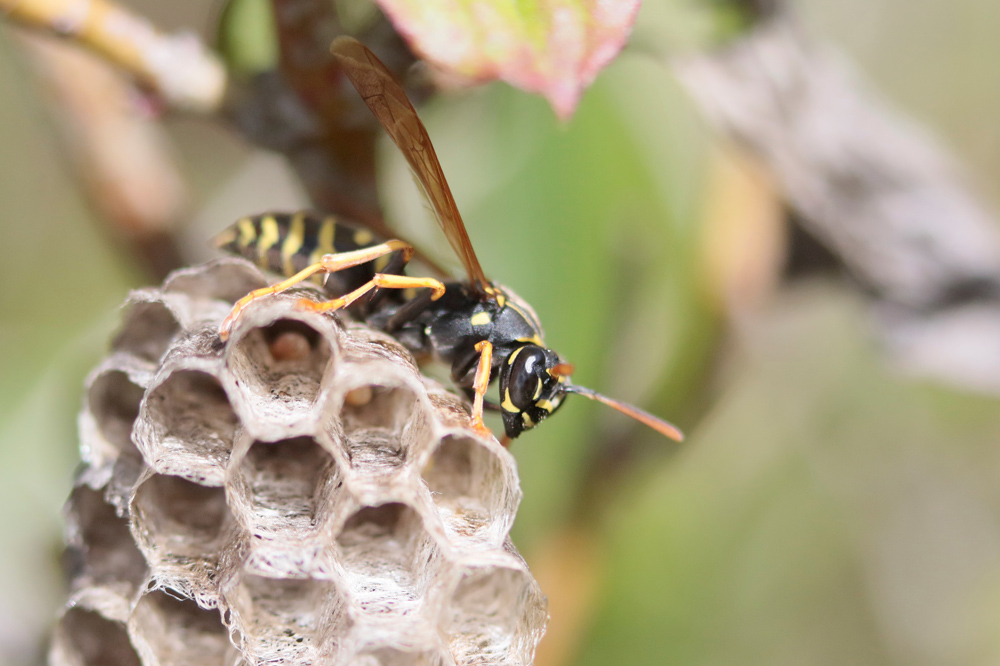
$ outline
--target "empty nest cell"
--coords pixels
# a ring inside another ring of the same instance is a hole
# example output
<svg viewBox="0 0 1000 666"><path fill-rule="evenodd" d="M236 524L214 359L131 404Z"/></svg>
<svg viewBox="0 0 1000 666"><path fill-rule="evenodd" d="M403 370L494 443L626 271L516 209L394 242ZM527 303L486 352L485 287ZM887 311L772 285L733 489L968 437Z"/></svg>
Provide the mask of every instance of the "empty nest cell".
<svg viewBox="0 0 1000 666"><path fill-rule="evenodd" d="M148 393L143 414L150 430L140 429L137 433L137 441L149 465L160 472L183 474L192 478L199 478L221 483L239 422L225 391L216 377L200 370L180 369L175 371Z"/></svg>
<svg viewBox="0 0 1000 666"><path fill-rule="evenodd" d="M353 601L366 613L405 615L418 612L424 595L437 569L438 550L433 540L424 528L420 515L411 507L399 502L390 502L372 506L364 507L347 519L336 540L341 563L345 570L345 583L348 587Z"/></svg>
<svg viewBox="0 0 1000 666"><path fill-rule="evenodd" d="M198 485L179 477L154 474L139 484L132 501L130 515L139 546L153 570L154 577L159 583L184 591L185 596L205 596L214 600L217 562L226 537L226 525L231 521L223 489Z"/></svg>
<svg viewBox="0 0 1000 666"><path fill-rule="evenodd" d="M180 597L177 593L160 590L155 590L143 596L135 607L129 622L136 646L144 653L149 652L158 666L188 666L195 663L201 666L223 666L230 648L228 630L223 624L218 610L201 609L194 600Z"/></svg>
<svg viewBox="0 0 1000 666"><path fill-rule="evenodd" d="M453 656L458 664L521 664L528 665L532 662L535 645L540 637L546 614L545 601L534 581L526 570L506 567L486 566L466 569L451 598L450 617L446 631Z"/></svg>
<svg viewBox="0 0 1000 666"><path fill-rule="evenodd" d="M67 562L74 588L85 585L99 585L122 587L122 596L128 598L137 590L147 573L146 563L132 538L126 518L118 516L113 506L105 502L103 490L95 490L87 486L80 486L73 491L68 504L69 534L70 549L67 553Z"/></svg>
<svg viewBox="0 0 1000 666"><path fill-rule="evenodd" d="M332 456L311 437L301 437L275 442L255 442L239 464L239 488L246 494L245 501L249 508L250 530L256 535L266 534L275 535L295 530L310 530L321 522L332 501L331 493L340 485L340 476Z"/></svg>
<svg viewBox="0 0 1000 666"><path fill-rule="evenodd" d="M410 460L419 446L430 438L429 419L414 390L404 385L362 384L344 392L339 405L341 436L352 468L363 470L365 475L374 476L393 473Z"/></svg>
<svg viewBox="0 0 1000 666"><path fill-rule="evenodd" d="M50 662L55 666L140 666L140 660L129 639L125 626L121 623L110 620L93 611L80 607L75 607L67 610L61 619L55 635Z"/></svg>
<svg viewBox="0 0 1000 666"><path fill-rule="evenodd" d="M131 437L133 425L139 413L140 406L144 393L144 389L132 382L126 372L119 370L108 370L94 380L88 392L88 407L102 436L121 453L138 455Z"/></svg>
<svg viewBox="0 0 1000 666"><path fill-rule="evenodd" d="M304 322L294 319L282 318L267 325L250 329L230 346L228 364L240 382L252 396L255 411L262 414L275 414L279 420L287 420L288 412L299 413L312 409L320 392L323 377L333 353L330 341L318 331Z"/></svg>
<svg viewBox="0 0 1000 666"><path fill-rule="evenodd" d="M432 499L447 529L461 536L483 538L492 537L503 539L513 519L516 503L508 486L511 482L506 473L504 463L482 443L471 437L450 434L441 440L422 472L422 476L430 491Z"/></svg>
<svg viewBox="0 0 1000 666"><path fill-rule="evenodd" d="M112 350L127 352L145 360L155 363L161 358L181 328L174 314L162 300L138 300L128 306L123 317L122 327L112 341Z"/></svg>
<svg viewBox="0 0 1000 666"><path fill-rule="evenodd" d="M349 662L349 666L443 666L446 662L443 656L432 651L405 651L391 647L385 647L365 650L353 656Z"/></svg>
<svg viewBox="0 0 1000 666"><path fill-rule="evenodd" d="M250 664L278 663L295 664L332 663L338 649L337 637L345 634L348 622L344 610L344 604L339 592L331 581L308 579L277 579L246 574L229 600L231 627L237 634L242 655Z"/></svg>

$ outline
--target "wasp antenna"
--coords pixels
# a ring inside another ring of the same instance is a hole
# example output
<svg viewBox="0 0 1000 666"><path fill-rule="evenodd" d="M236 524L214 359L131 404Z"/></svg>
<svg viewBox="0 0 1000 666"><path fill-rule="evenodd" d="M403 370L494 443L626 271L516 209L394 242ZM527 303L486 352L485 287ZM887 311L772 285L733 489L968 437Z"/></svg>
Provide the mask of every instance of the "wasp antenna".
<svg viewBox="0 0 1000 666"><path fill-rule="evenodd" d="M684 435L678 428L670 423L634 406L610 398L585 387L573 385L567 385L563 387L566 392L574 393L602 403L651 428L671 439L680 442L684 440Z"/></svg>
<svg viewBox="0 0 1000 666"><path fill-rule="evenodd" d="M572 375L575 369L573 364L562 362L564 363L559 363L552 367L549 371L550 374L557 377L568 377Z"/></svg>

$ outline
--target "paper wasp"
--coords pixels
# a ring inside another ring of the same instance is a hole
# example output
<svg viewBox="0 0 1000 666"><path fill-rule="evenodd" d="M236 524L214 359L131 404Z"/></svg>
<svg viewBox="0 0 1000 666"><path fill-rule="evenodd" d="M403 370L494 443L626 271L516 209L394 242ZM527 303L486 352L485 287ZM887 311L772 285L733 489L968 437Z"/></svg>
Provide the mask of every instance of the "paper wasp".
<svg viewBox="0 0 1000 666"><path fill-rule="evenodd" d="M241 220L221 234L217 243L224 249L258 262L263 267L287 277L283 282L252 292L237 302L219 330L224 341L241 312L254 300L281 291L312 277L324 274L326 291L334 300L320 303L302 299L300 308L323 312L347 308L363 321L394 336L418 357L430 356L451 366L451 380L473 400L472 423L477 430L488 433L482 421L485 406L501 411L506 437L513 439L556 411L570 392L604 403L679 442L683 435L672 425L637 408L606 397L590 389L569 383L573 367L544 344L542 328L532 308L509 290L487 279L480 265L424 125L400 85L376 56L355 39L340 37L331 47L344 73L403 154L431 204L438 222L466 270L466 281L445 281L404 275L403 270L415 250L400 240L378 242L368 230L336 220L306 213L262 215ZM500 405L485 402L486 388L499 378Z"/></svg>

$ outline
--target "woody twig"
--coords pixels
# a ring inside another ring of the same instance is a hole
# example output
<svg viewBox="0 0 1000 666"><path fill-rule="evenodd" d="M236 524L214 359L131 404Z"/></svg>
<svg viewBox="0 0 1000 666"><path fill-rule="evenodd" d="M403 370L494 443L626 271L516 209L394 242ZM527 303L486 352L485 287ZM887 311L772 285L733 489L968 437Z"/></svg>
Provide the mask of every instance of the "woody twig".
<svg viewBox="0 0 1000 666"><path fill-rule="evenodd" d="M226 84L226 72L221 62L192 33L164 34L147 20L107 0L0 0L0 12L12 22L68 38L92 50L127 73L140 85L153 91L172 109L200 113L215 112L222 105Z"/></svg>

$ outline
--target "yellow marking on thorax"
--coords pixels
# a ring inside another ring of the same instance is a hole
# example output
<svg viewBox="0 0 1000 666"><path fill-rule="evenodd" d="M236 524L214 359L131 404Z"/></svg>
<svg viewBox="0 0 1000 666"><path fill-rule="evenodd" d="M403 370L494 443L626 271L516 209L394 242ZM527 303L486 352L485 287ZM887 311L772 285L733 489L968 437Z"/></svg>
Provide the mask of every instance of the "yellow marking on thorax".
<svg viewBox="0 0 1000 666"><path fill-rule="evenodd" d="M516 342L528 343L543 347L545 346L544 342L537 333L532 336L527 338L518 338Z"/></svg>
<svg viewBox="0 0 1000 666"><path fill-rule="evenodd" d="M501 308L505 306L507 299L503 292L492 284L484 285L484 289L487 294L493 297Z"/></svg>
<svg viewBox="0 0 1000 666"><path fill-rule="evenodd" d="M551 413L561 404L561 400L554 403L548 400L540 400L535 403L535 406L548 412Z"/></svg>
<svg viewBox="0 0 1000 666"><path fill-rule="evenodd" d="M296 272L292 262L293 257L303 245L304 237L304 216L301 212L295 214L292 219L289 231L287 236L282 244L281 251L283 269L286 276L292 276Z"/></svg>
<svg viewBox="0 0 1000 666"><path fill-rule="evenodd" d="M471 317L470 322L472 326L482 326L490 324L492 320L490 313L484 311L476 314Z"/></svg>
<svg viewBox="0 0 1000 666"><path fill-rule="evenodd" d="M535 401L538 399L542 392L543 386L541 379L536 379L536 388L532 397L532 400Z"/></svg>
<svg viewBox="0 0 1000 666"><path fill-rule="evenodd" d="M522 419L524 423L526 428L530 428L535 426L536 424L527 412L522 412Z"/></svg>
<svg viewBox="0 0 1000 666"><path fill-rule="evenodd" d="M515 301L509 301L508 306L516 312L533 328L537 331L540 327L540 326L536 318L532 316L521 307ZM524 339L527 341L531 341L540 346L545 346L537 332L530 338Z"/></svg>
<svg viewBox="0 0 1000 666"><path fill-rule="evenodd" d="M240 248L246 248L256 239L257 233L253 223L251 219L246 217L239 220L237 224L240 234L238 242Z"/></svg>
<svg viewBox="0 0 1000 666"><path fill-rule="evenodd" d="M279 240L280 235L277 222L273 216L267 216L262 219L261 224L261 236L257 246L258 256L258 264L263 268L267 269L267 253Z"/></svg>
<svg viewBox="0 0 1000 666"><path fill-rule="evenodd" d="M354 233L353 238L356 245L363 246L368 245L374 238L372 233L365 229L359 229Z"/></svg>
<svg viewBox="0 0 1000 666"><path fill-rule="evenodd" d="M503 401L501 403L501 407L504 411L509 412L516 413L522 411L515 406L512 402L510 398L510 393L508 388L505 392Z"/></svg>

